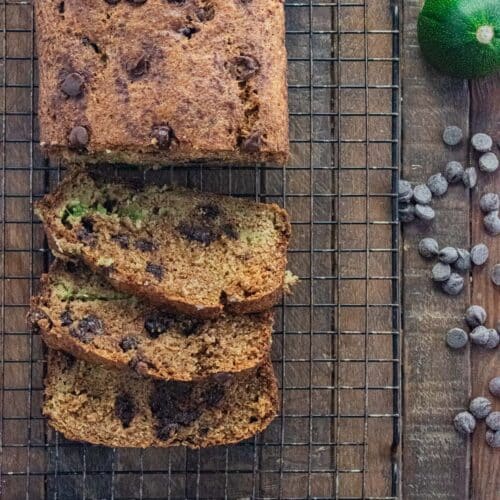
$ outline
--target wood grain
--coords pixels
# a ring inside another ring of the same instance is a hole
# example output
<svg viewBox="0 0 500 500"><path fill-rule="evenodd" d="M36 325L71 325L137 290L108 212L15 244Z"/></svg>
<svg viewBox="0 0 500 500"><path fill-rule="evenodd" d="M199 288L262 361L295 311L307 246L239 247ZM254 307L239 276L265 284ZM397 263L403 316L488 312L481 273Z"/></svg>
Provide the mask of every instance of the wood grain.
<svg viewBox="0 0 500 500"><path fill-rule="evenodd" d="M490 258L484 267L474 269L471 293L471 304L483 305L488 314L487 326L495 328L500 319L500 288L494 286L489 277L490 270L496 263L500 263L500 237L493 237L484 230L482 221L483 215L479 207L480 197L487 192L500 193L500 171L493 174L480 174L477 188L474 190L471 202L471 219L472 245L482 242L486 244L490 251ZM498 155L500 151L497 146L500 140L500 76L495 76L487 79L482 79L471 82L471 107L470 120L471 134L482 132L490 134L494 140L494 152ZM473 436L472 453L472 477L471 498L476 499L497 499L500 489L500 465L499 452L489 447L485 441L485 425L481 423ZM489 394L488 383L490 379L500 374L499 350L488 351L473 345L471 350L472 368L472 397L483 395L490 398L494 403L496 411L500 410L500 402ZM477 164L478 155L472 152L470 156L472 164Z"/></svg>
<svg viewBox="0 0 500 500"><path fill-rule="evenodd" d="M435 222L429 227L418 224L405 225L403 234L404 282L403 306L404 316L404 411L404 468L403 491L404 498L426 500L430 498L468 499L470 450L468 441L458 436L452 425L453 415L467 404L470 383L469 372L470 368L468 352L452 352L445 347L444 338L446 331L460 323L469 300L469 284L459 297L448 297L432 285L429 276L432 264L423 260L417 253L418 241L425 236L436 236L441 247L450 245L469 249L469 195L461 185L450 187L446 196L434 202L437 215ZM442 171L446 162L452 159L467 163L467 145L447 150L441 139L443 128L448 125L459 125L468 136L468 121L469 99L467 82L442 77L424 63L420 55L416 38L416 20L423 1L407 0L404 9L403 132L403 177L414 182L425 182L430 175Z"/></svg>

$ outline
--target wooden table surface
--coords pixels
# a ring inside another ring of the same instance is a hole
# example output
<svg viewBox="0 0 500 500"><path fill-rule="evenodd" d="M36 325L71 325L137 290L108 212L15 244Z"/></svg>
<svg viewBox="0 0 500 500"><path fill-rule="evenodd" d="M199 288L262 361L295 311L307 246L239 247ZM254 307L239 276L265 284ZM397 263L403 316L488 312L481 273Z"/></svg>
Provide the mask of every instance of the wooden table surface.
<svg viewBox="0 0 500 500"><path fill-rule="evenodd" d="M470 304L481 304L488 313L487 326L494 327L500 318L500 288L494 286L489 278L489 270L500 261L500 237L489 237L483 227L479 199L486 192L500 192L500 171L492 175L480 174L477 187L470 193L460 185L452 186L446 196L434 202L437 218L430 228L418 224L405 226L403 233L404 402L403 479L404 498L423 499L433 498L491 500L500 497L500 452L486 446L484 422L480 424L471 441L458 435L451 424L454 414L466 407L471 396L489 396L487 385L490 379L500 374L499 349L488 351L474 346L463 352L453 352L444 345L444 337L447 330L455 326L464 327L463 313ZM500 77L496 76L469 82L441 76L421 60L416 37L416 21L422 0L405 0L404 5L403 50L403 141L402 176L410 181L421 182L442 169L449 160L457 160L466 165L477 165L477 158L466 141L458 148L446 148L441 139L442 130L448 125L459 125L467 137L478 132L489 132L498 146L500 139ZM486 266L475 268L463 294L455 298L448 297L432 286L429 275L431 265L419 256L417 250L418 241L425 236L435 236L441 247L454 246L469 249L481 241L490 248L490 257ZM496 410L500 410L499 399L494 402Z"/></svg>
<svg viewBox="0 0 500 500"><path fill-rule="evenodd" d="M321 83L330 88L312 95L307 77L309 67L299 60L289 65L291 136L307 145L294 144L289 170L263 173L215 171L206 177L181 169L169 174L169 180L214 190L251 195L265 192L267 200L285 204L295 223L290 260L293 271L305 276L288 302L289 308L279 308L273 351L282 391L282 415L257 442L258 457L239 447L191 452L183 450L106 450L93 447L52 447L57 438L48 435L40 413L43 354L39 337L28 335L24 321L30 296L46 260L45 254L22 251L27 247L42 248L43 234L39 225L30 225L32 197L57 181L56 173L30 168L43 163L35 146L37 129L29 113L37 106L30 89L12 86L3 100L8 112L5 134L32 142L7 150L7 158L16 168L2 172L4 185L12 196L5 204L4 247L2 301L4 308L2 347L5 363L2 384L20 389L31 387L32 396L6 391L0 404L5 416L24 415L5 419L2 485L7 498L41 498L53 496L53 464L61 470L98 470L97 474L62 475L60 498L76 498L85 484L90 499L112 489L118 497L164 498L167 480L173 499L227 490L231 499L246 496L253 486L260 498L335 498L392 498L399 493L391 490L391 464L402 453L401 496L410 499L493 500L500 490L500 453L485 446L483 423L470 441L457 435L452 426L453 415L466 406L470 395L487 395L487 381L499 373L498 348L494 353L474 348L458 353L450 352L443 343L446 330L461 325L464 308L475 302L488 309L490 327L500 316L500 291L489 282L488 270L500 257L500 239L486 236L477 203L482 192L500 190L500 174L482 175L473 193L454 185L446 196L434 202L438 218L430 227L417 224L405 225L402 238L403 348L403 438L399 448L391 449L393 424L393 368L392 317L381 309L364 307L362 303L385 304L393 301L391 257L391 172L379 166L391 164L391 150L376 140L391 138L391 118L377 116L366 119L365 112L391 111L391 74L392 36L346 36L337 47L331 34L315 40L315 56L327 58L332 50L346 59L337 75L323 70ZM470 83L443 77L422 62L416 40L416 19L423 0L404 0L402 16L402 177L421 183L452 159L472 164L475 160L467 143L451 150L443 145L441 135L445 125L459 125L467 135L484 130L500 141L500 76ZM468 248L481 241L490 247L490 260L484 268L475 270L462 295L451 299L434 288L429 280L430 264L417 255L418 240L427 235L436 237L440 244ZM327 33L337 30L392 29L391 0L368 0L364 26L362 2L342 2L337 20L335 5L314 3L315 29ZM29 83L28 74L34 68L31 8L25 2L6 3L10 42L2 49L10 51L8 81ZM300 35L289 39L289 56L303 58L310 48L311 14L307 6L288 10L288 28ZM337 118L348 138L361 138L361 144L346 144L343 149L327 142L334 137L339 143ZM365 53L381 60L365 64L347 61ZM360 82L388 87L357 91L348 84ZM331 116L315 115L314 127L307 113L331 106ZM230 474L202 472L211 468L229 469ZM320 140L308 151L309 133ZM317 418L297 418L295 414L317 413ZM312 436L330 446L310 444ZM355 307L335 307L328 304L359 304ZM346 84L344 89L334 91L334 83ZM174 473L160 473L167 463ZM315 169L311 165L333 165L329 168ZM328 250L313 256L313 248ZM98 474L112 467L113 474ZM359 164L359 170L342 167ZM35 472L27 482L26 471ZM259 462L257 483L254 469ZM15 57L28 58L16 64ZM365 169L369 160L375 169Z"/></svg>

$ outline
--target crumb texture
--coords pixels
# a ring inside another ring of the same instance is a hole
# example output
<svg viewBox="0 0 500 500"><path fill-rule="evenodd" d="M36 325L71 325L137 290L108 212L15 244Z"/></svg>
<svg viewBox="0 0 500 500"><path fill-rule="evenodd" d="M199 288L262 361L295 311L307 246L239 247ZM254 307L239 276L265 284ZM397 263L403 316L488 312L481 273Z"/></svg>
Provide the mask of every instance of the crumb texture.
<svg viewBox="0 0 500 500"><path fill-rule="evenodd" d="M92 0L35 0L40 78L39 114L42 144L50 155L81 160L154 164L196 161L243 163L262 162L284 164L288 156L288 125L284 8L282 0L185 0L181 1L149 0L144 2Z"/></svg>
<svg viewBox="0 0 500 500"><path fill-rule="evenodd" d="M152 186L140 187L105 181L94 177L87 171L73 169L53 193L48 195L37 204L36 211L43 221L50 245L56 255L66 258L83 260L93 271L98 271L119 291L144 297L178 312L205 318L220 316L224 309L236 313L253 313L270 309L278 299L285 284L286 252L290 235L290 226L286 212L274 204L259 204L234 198L207 194L183 189Z"/></svg>
<svg viewBox="0 0 500 500"><path fill-rule="evenodd" d="M277 412L277 389L270 361L250 372L203 382L192 383L159 381L143 378L133 372L117 371L76 359L55 351L50 351L49 356L43 412L52 427L61 432L69 439L107 446L144 448L150 446L164 447L182 445L194 448L238 442L251 436L267 427Z"/></svg>
<svg viewBox="0 0 500 500"><path fill-rule="evenodd" d="M39 329L46 344L55 349L65 351L76 357L122 369L131 368L143 375L161 379L188 381L206 378L219 373L233 373L255 368L267 358L270 349L272 325L272 313L248 315L234 315L226 314L215 320L199 320L183 316L176 316L143 300L113 290L105 280L81 265L56 260L48 274L41 277L42 288L39 296L33 299L31 319Z"/></svg>

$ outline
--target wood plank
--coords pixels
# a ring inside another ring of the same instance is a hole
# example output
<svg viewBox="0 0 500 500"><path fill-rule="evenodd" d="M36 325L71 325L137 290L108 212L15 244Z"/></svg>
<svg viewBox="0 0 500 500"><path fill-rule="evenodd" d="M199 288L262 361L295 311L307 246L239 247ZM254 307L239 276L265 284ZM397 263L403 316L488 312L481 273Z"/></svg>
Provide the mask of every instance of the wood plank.
<svg viewBox="0 0 500 500"><path fill-rule="evenodd" d="M474 190L471 202L472 232L472 244L485 243L490 251L490 259L484 267L474 269L471 296L471 304L481 304L489 315L487 325L494 328L500 320L500 288L493 285L488 274L494 265L500 262L500 238L488 235L483 226L482 219L483 215L479 207L480 196L487 192L500 193L500 176L498 171L494 174L480 174L477 188ZM494 140L494 152L498 155L500 151L496 146L500 140L500 76L495 76L487 79L482 79L471 82L471 135L478 132L490 133ZM472 456L472 499L495 499L500 489L500 462L497 451L489 447L485 441L485 425L481 424L473 435ZM496 411L500 410L500 402L489 394L488 383L490 379L500 374L499 356L498 350L488 351L474 346L471 351L472 361L472 397L483 395L490 398L494 403ZM471 154L472 163L477 162L477 155Z"/></svg>
<svg viewBox="0 0 500 500"><path fill-rule="evenodd" d="M448 297L432 286L429 277L430 265L417 254L418 241L425 236L436 236L441 246L450 245L469 249L469 199L462 186L453 186L444 198L433 203L438 216L430 228L417 224L406 225L404 229L403 251L404 265L404 371L405 375L404 400L405 413L403 496L410 499L447 498L468 499L469 475L469 443L455 432L452 425L453 415L464 407L468 397L470 364L468 354L451 352L444 345L444 333L459 322L469 301L468 285L459 297ZM458 125L468 135L468 115L469 103L467 82L443 77L426 65L421 58L416 37L416 22L423 0L407 0L404 5L404 49L403 96L405 111L403 115L403 176L411 181L424 182L429 176L441 170L447 161L454 159L465 163L467 159L467 144L452 150L446 149L441 140L442 131L446 125Z"/></svg>

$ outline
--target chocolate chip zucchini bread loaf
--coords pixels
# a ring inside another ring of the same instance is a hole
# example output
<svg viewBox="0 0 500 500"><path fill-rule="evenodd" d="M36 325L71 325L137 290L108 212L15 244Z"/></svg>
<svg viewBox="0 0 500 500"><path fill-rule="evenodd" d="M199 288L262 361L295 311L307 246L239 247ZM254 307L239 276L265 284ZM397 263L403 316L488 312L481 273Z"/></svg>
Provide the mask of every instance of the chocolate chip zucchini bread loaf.
<svg viewBox="0 0 500 500"><path fill-rule="evenodd" d="M232 376L220 377L214 380L193 383L152 380L131 372L114 370L79 360L57 351L49 351L43 412L52 427L61 432L69 439L114 447L135 447L144 448L150 446L164 447L180 445L196 448L237 442L250 437L266 428L275 416L278 408L277 386L271 363L268 361L255 370Z"/></svg>
<svg viewBox="0 0 500 500"><path fill-rule="evenodd" d="M255 368L268 357L271 343L272 317L270 312L251 315L234 315L226 314L215 320L198 320L186 317L172 315L142 300L116 291L104 280L81 265L56 260L49 273L42 276L40 294L32 300L31 319L38 328L46 344L53 349L63 350L81 359L125 369L129 366L143 375L161 379L171 379L185 381L207 378L215 374L237 372Z"/></svg>
<svg viewBox="0 0 500 500"><path fill-rule="evenodd" d="M288 154L288 130L284 12L283 0L35 0L40 84L39 113L41 146L49 155L74 161L145 164L183 163L196 161L238 164L258 163L285 164Z"/></svg>
<svg viewBox="0 0 500 500"><path fill-rule="evenodd" d="M117 290L145 297L172 310L201 318L212 318L220 316L224 310L234 313L252 313L268 310L275 304L285 285L286 252L290 233L290 226L286 212L276 205L255 203L240 199L203 193L177 188L150 186L136 188L123 184L96 179L88 171L73 169L52 193L45 196L35 207L44 224L50 245L55 255L84 261L92 270L101 272Z"/></svg>

